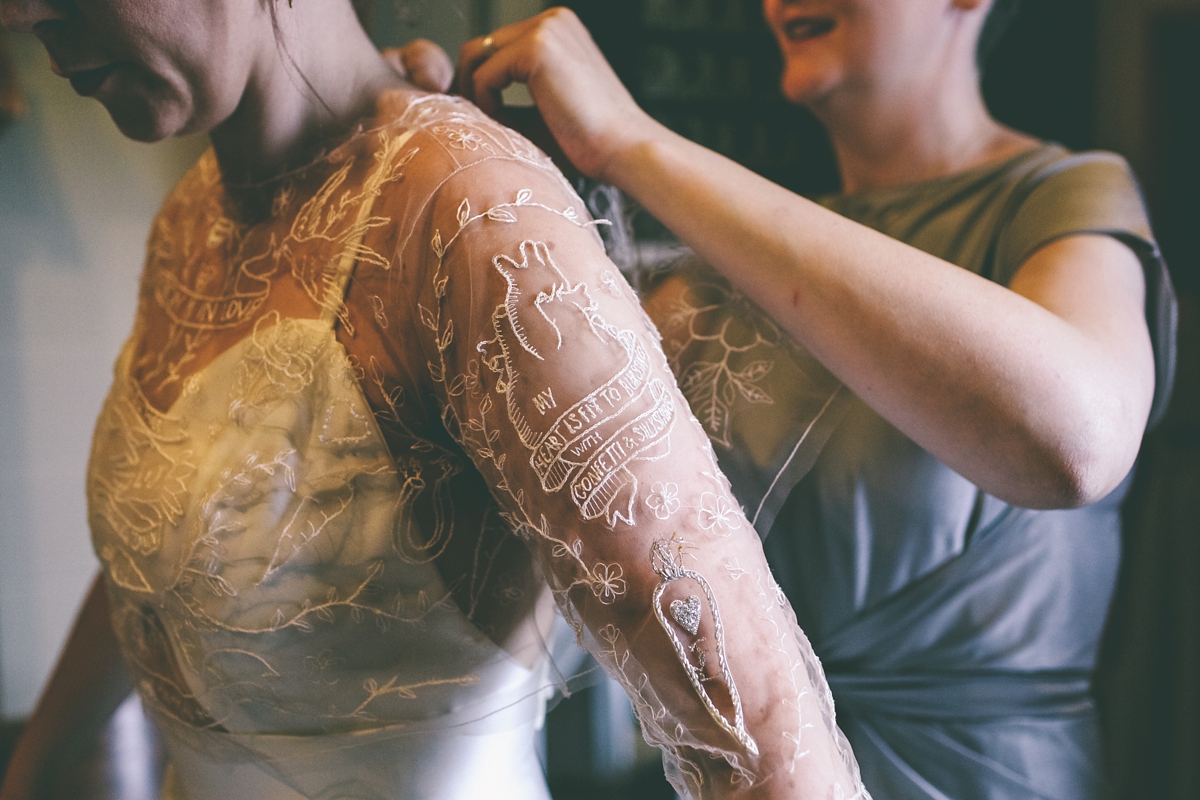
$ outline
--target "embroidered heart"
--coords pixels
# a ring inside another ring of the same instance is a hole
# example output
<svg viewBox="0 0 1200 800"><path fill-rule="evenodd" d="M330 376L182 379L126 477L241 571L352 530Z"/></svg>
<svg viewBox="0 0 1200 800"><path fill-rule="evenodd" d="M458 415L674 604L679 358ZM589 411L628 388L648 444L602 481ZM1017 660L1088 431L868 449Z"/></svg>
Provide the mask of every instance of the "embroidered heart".
<svg viewBox="0 0 1200 800"><path fill-rule="evenodd" d="M685 568L668 552L664 540L659 540L652 550L652 560L656 571L662 580L654 591L653 604L655 616L668 637L691 683L711 717L754 756L759 752L756 742L746 729L741 701L726 655L722 621L714 592L706 579L699 573ZM706 685L712 676L707 675L704 666L697 666L690 654L695 650L684 645L667 619L668 613L675 623L693 635L698 632L701 612L700 598L692 594L684 600L673 600L664 610L663 595L669 584L682 579L688 579L698 584L706 597L712 623L712 635L716 645L717 665L727 688L733 711L732 719L728 718L717 706Z"/></svg>
<svg viewBox="0 0 1200 800"><path fill-rule="evenodd" d="M696 635L699 628L701 616L701 606L700 599L693 594L684 600L674 599L670 604L670 613L675 622L691 634Z"/></svg>

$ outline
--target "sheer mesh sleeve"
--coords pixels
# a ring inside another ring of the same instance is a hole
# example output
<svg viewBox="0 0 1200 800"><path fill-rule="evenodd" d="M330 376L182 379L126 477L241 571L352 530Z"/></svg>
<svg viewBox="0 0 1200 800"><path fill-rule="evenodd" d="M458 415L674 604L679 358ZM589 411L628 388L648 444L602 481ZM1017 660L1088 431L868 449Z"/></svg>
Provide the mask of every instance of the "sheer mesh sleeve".
<svg viewBox="0 0 1200 800"><path fill-rule="evenodd" d="M664 750L669 778L687 796L865 797L852 756L834 722L832 702L819 665L767 567L758 538L729 491L706 437L675 386L654 330L602 246L577 197L555 176L520 161L493 159L463 167L442 184L405 250L406 263L422 263L413 314L446 428L474 460L512 528L529 544L565 616L583 643L622 684L634 702L646 739Z"/></svg>

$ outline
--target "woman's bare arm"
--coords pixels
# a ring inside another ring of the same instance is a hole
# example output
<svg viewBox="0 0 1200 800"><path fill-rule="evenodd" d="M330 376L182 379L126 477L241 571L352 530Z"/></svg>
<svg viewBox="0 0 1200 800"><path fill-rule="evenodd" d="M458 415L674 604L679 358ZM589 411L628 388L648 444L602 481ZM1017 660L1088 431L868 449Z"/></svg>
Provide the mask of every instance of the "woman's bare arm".
<svg viewBox="0 0 1200 800"><path fill-rule="evenodd" d="M54 672L14 752L0 790L1 800L24 800L44 796L51 791L56 780L88 746L96 741L108 720L133 687L110 622L108 597L102 580L98 575L86 597Z"/></svg>
<svg viewBox="0 0 1200 800"><path fill-rule="evenodd" d="M1070 507L1100 499L1124 477L1135 458L1154 389L1153 358L1143 312L1144 288L1140 262L1124 244L1103 236L1068 236L1031 255L1008 289L837 215L662 127L637 107L573 14L559 8L494 33L495 54L486 60L479 39L464 47L459 81L481 106L495 110L495 91L513 80L526 82L561 149L580 170L621 187L769 313L866 402L921 446L989 493L1016 504L1034 507Z"/></svg>

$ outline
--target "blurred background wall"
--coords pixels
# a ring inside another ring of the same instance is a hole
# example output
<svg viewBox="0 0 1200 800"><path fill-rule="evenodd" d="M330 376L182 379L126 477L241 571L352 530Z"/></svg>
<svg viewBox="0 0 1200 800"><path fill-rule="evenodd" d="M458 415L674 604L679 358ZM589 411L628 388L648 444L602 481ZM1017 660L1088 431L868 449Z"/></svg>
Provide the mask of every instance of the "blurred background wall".
<svg viewBox="0 0 1200 800"><path fill-rule="evenodd" d="M1125 547L1117 593L1110 616L1095 685L1105 727L1106 763L1115 798L1200 798L1200 4L1194 0L1098 0L1097 35L1095 134L1097 143L1128 156L1143 182L1156 234L1172 274L1180 299L1179 361L1174 395L1164 422L1144 440L1135 484L1125 508Z"/></svg>

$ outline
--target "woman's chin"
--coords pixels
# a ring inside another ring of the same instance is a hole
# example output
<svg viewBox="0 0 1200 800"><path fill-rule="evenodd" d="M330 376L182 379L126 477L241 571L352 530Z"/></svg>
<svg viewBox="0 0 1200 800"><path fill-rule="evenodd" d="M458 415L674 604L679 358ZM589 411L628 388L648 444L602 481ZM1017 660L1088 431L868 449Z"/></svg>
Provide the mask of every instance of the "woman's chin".
<svg viewBox="0 0 1200 800"><path fill-rule="evenodd" d="M800 84L784 82L782 86L782 94L787 101L793 104L811 106L819 102L826 92L823 86L808 84Z"/></svg>
<svg viewBox="0 0 1200 800"><path fill-rule="evenodd" d="M105 107L116 126L125 137L135 141L150 143L159 141L181 133L184 126L181 115L170 109L157 108L139 98L99 98Z"/></svg>
<svg viewBox="0 0 1200 800"><path fill-rule="evenodd" d="M782 76L780 85L783 96L792 103L810 106L818 102L834 88L838 81L838 76L831 71L787 65Z"/></svg>

